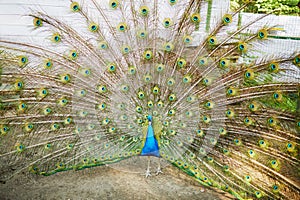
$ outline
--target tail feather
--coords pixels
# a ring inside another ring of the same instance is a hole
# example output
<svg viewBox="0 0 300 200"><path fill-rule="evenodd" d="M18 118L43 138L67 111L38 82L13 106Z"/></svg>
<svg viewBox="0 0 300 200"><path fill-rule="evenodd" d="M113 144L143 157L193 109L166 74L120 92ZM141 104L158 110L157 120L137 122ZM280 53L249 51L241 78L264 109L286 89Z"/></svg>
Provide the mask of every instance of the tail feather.
<svg viewBox="0 0 300 200"><path fill-rule="evenodd" d="M22 41L0 38L0 131L0 141L1 179L8 179L24 170L37 174L48 175L71 169L77 170L112 163L143 154L142 150L147 140L148 115L153 116L153 133L162 158L190 175L203 185L216 187L232 194L238 199L259 198L298 198L300 189L299 178L299 75L299 51L260 55L262 47L275 43L270 37L282 30L277 26L266 24L260 25L259 21L270 18L271 13L257 16L237 28L240 11L253 2L248 1L236 11L223 10L215 13L206 13L212 9L212 1L127 1L107 0L100 3L94 0L79 3L71 0L67 17L49 15L43 7L38 7L28 15L32 20L33 39ZM47 38L39 43L33 41L42 36ZM282 81L289 76L290 81Z"/></svg>

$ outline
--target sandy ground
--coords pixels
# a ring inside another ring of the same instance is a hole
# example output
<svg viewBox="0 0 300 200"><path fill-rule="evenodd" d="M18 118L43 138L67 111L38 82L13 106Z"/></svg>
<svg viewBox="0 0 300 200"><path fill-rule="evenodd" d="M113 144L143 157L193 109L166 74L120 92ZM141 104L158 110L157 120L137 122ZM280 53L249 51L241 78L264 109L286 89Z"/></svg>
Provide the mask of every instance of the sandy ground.
<svg viewBox="0 0 300 200"><path fill-rule="evenodd" d="M132 173L121 171L117 169L106 166L102 166L89 169L85 169L80 171L73 171L61 172L51 176L46 177L42 176L20 174L4 184L0 184L0 199L102 199L140 199L147 200L157 199L161 200L166 199L187 199L191 200L196 199L214 200L223 199L232 199L232 197L220 191L211 189L204 187L184 173L172 166L166 166L163 170L163 174L157 175L153 174L151 177L145 178L141 173Z"/></svg>

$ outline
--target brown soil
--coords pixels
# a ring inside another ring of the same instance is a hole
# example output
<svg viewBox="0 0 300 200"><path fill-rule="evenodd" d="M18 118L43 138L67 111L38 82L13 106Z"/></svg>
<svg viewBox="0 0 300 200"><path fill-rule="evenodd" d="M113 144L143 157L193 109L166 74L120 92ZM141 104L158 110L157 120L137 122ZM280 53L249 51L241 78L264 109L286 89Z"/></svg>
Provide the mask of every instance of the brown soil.
<svg viewBox="0 0 300 200"><path fill-rule="evenodd" d="M203 199L207 200L232 199L231 196L222 192L204 187L184 173L172 166L166 166L163 170L163 174L157 175L154 174L146 179L141 173L131 173L120 171L110 167L104 166L86 169L79 171L73 171L61 172L47 177L41 176L36 176L20 174L4 184L0 183L0 199L102 199L157 199L161 200L166 199Z"/></svg>

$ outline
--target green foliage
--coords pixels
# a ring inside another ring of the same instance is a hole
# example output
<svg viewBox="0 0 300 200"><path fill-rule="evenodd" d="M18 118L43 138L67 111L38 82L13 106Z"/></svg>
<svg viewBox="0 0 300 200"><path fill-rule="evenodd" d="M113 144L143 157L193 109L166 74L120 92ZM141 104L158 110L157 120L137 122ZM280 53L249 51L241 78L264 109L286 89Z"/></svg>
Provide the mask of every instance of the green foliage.
<svg viewBox="0 0 300 200"><path fill-rule="evenodd" d="M252 3L243 10L244 12L257 13L268 13L274 11L276 11L274 13L278 15L291 15L300 16L300 9L298 5L299 4L300 4L299 0L257 0L253 3ZM243 0L231 0L231 10L235 10L243 4Z"/></svg>

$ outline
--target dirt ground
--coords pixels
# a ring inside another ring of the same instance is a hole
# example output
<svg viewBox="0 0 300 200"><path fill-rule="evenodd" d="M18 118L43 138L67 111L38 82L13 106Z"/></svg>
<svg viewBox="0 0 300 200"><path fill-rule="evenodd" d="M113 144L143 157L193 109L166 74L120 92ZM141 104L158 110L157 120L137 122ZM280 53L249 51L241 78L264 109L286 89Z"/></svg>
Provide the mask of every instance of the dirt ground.
<svg viewBox="0 0 300 200"><path fill-rule="evenodd" d="M139 173L130 173L106 166L98 167L76 171L61 172L47 177L20 174L4 184L0 183L0 199L73 199L99 199L103 200L120 199L134 199L153 200L157 199L161 200L168 199L201 199L206 200L233 199L231 196L219 191L207 188L202 186L197 182L173 166L166 166L163 170L163 174L157 175L154 174L147 178Z"/></svg>

